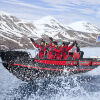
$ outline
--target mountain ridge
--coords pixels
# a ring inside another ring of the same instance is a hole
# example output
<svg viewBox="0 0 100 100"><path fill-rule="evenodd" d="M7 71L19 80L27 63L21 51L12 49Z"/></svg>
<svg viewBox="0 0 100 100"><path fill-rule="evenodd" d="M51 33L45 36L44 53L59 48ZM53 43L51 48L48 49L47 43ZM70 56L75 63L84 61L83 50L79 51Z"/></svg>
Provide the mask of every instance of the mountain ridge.
<svg viewBox="0 0 100 100"><path fill-rule="evenodd" d="M94 33L83 32L74 30L71 26L71 28L65 27L65 25L64 25L54 18L50 16L47 16L37 21L27 22L21 20L16 17L6 13L0 13L0 48L1 50L3 46L3 49L7 48L12 49L28 49L33 48L31 41L29 39L30 37L34 38L38 43L41 39L42 38L46 40L46 42L49 42L49 38L47 37L52 37L57 41L63 41L61 40L68 41L72 41L76 40L78 41L80 46L98 46L99 44L100 43L96 43L96 38L98 34ZM98 28L97 30L99 30ZM92 32L92 29L91 30Z"/></svg>
<svg viewBox="0 0 100 100"><path fill-rule="evenodd" d="M100 34L100 29L99 29L90 23L86 21L77 21L79 22L75 22L71 24L67 25L69 27L76 31L86 32L89 33L93 33Z"/></svg>

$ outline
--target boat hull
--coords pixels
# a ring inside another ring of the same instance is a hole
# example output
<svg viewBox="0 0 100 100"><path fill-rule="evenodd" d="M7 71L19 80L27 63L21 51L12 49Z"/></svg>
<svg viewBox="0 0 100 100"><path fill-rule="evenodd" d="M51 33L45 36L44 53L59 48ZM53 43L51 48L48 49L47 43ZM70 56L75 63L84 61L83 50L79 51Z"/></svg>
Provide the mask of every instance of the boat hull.
<svg viewBox="0 0 100 100"><path fill-rule="evenodd" d="M94 68L98 67L98 65L92 66L82 66L76 65L78 66L74 65L76 66L68 65L57 65L42 63L43 60L41 60L30 58L30 56L25 52L14 51L10 52L8 51L6 52L2 52L1 54L1 58L3 62L3 66L13 74L19 79L21 79L23 81L32 81L30 80L45 78L50 77L54 77L63 75L67 76L65 75L70 75L79 73L83 73L94 69ZM48 62L47 59L46 61ZM41 62L36 62L39 61ZM62 61L65 62L67 61ZM52 61L51 59L50 61ZM58 60L57 62L59 62Z"/></svg>
<svg viewBox="0 0 100 100"><path fill-rule="evenodd" d="M84 73L88 71L92 70L98 66L92 66L92 68L86 66L82 67L84 66L81 66L77 68L76 66L71 67L67 66L64 67L64 70L63 68L60 70L59 71L56 67L56 70L53 68L54 69L42 67L39 66L38 68L36 65L30 65L29 67L29 64L27 68L26 66L28 65L21 65L23 66L15 65L11 65L3 63L4 67L17 77L17 78L22 80L23 81L32 81L30 80L45 78L50 77L54 77L63 75L67 76L66 75L78 74L79 73ZM55 66L51 66L53 67Z"/></svg>

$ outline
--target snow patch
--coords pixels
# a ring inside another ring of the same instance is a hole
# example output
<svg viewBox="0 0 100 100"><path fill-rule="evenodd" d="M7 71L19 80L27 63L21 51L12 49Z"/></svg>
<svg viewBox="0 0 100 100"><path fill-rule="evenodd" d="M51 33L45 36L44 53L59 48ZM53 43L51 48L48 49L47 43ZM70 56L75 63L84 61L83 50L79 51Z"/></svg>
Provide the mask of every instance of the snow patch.
<svg viewBox="0 0 100 100"><path fill-rule="evenodd" d="M100 30L96 28L96 27L89 23L85 21L78 21L80 22L76 22L68 25L66 26L69 27L73 29L74 30L82 32L93 33L100 34Z"/></svg>

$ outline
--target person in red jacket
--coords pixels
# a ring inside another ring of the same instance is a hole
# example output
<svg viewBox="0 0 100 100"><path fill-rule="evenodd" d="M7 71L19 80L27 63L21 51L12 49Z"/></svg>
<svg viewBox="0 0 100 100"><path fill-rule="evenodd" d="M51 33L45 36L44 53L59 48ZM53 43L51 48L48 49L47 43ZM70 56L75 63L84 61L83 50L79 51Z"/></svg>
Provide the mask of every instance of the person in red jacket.
<svg viewBox="0 0 100 100"><path fill-rule="evenodd" d="M35 47L38 48L39 51L38 55L39 59L44 59L45 53L45 41L42 40L40 45L37 44L34 40L35 39L30 38L30 39Z"/></svg>
<svg viewBox="0 0 100 100"><path fill-rule="evenodd" d="M76 41L74 41L72 45L68 46L69 44L69 42L63 42L62 53L62 58L63 60L67 60L69 50L71 50L76 43Z"/></svg>
<svg viewBox="0 0 100 100"><path fill-rule="evenodd" d="M55 59L55 45L58 43L54 41L52 43L48 48L47 58L50 59Z"/></svg>
<svg viewBox="0 0 100 100"><path fill-rule="evenodd" d="M55 57L58 61L59 60L62 58L62 45L61 47L62 43L60 42L58 42L58 46L56 47L54 51L55 51Z"/></svg>
<svg viewBox="0 0 100 100"><path fill-rule="evenodd" d="M60 60L62 56L62 54L61 56L62 52L61 41L60 44L59 43L57 47L57 42L55 40L53 43L52 41L52 45L48 48L48 59L55 59Z"/></svg>
<svg viewBox="0 0 100 100"><path fill-rule="evenodd" d="M52 47L53 39L52 37L49 37L50 41L50 44L46 43L45 48L45 57L47 60L48 56L48 49L51 45Z"/></svg>

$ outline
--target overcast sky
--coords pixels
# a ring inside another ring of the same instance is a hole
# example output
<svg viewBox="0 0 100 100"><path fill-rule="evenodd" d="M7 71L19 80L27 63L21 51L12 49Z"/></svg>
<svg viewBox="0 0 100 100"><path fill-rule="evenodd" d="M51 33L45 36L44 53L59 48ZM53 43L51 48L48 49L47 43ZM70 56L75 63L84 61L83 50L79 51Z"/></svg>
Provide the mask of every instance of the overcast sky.
<svg viewBox="0 0 100 100"><path fill-rule="evenodd" d="M59 20L61 23L68 24L78 21L87 21L94 24L99 27L100 25L100 0L0 0L0 11L3 11L11 14L16 16L17 17L21 19L28 20L36 20L46 16L52 16Z"/></svg>

